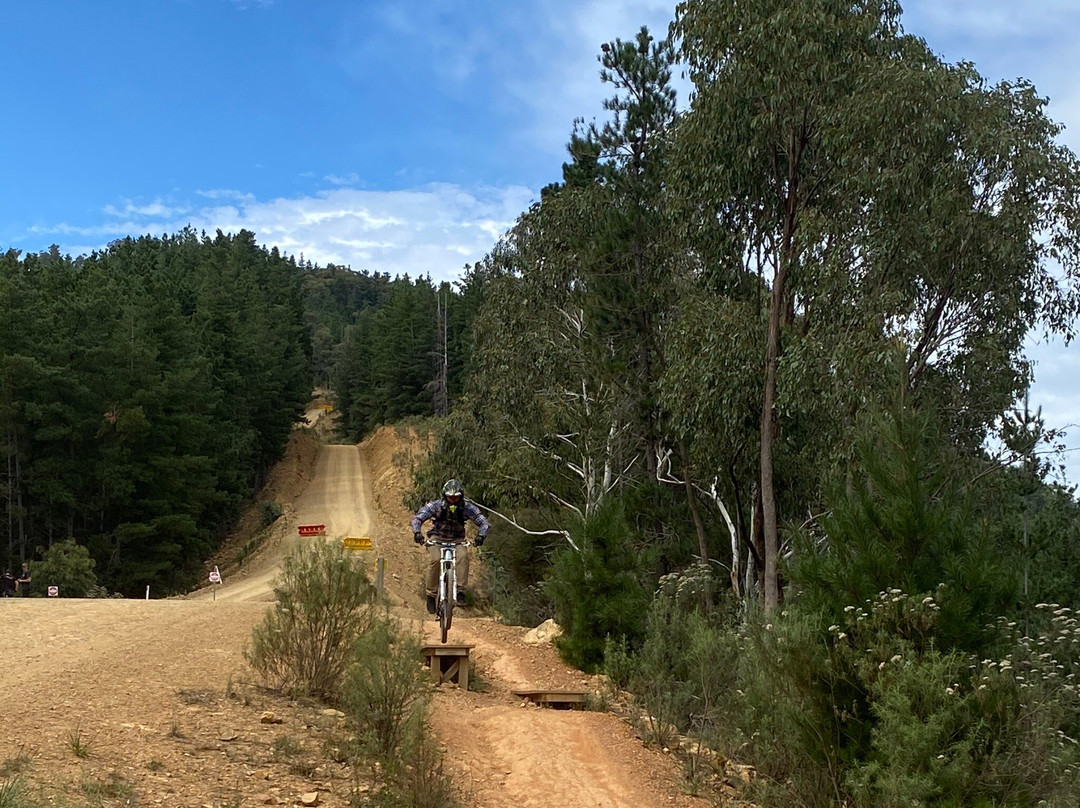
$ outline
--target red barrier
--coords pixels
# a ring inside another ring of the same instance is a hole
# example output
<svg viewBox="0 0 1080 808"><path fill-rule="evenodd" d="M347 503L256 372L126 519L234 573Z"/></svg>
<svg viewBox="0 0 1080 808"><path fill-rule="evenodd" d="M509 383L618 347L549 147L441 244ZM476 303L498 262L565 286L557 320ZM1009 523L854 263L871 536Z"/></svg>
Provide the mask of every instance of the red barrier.
<svg viewBox="0 0 1080 808"><path fill-rule="evenodd" d="M298 525L298 534L305 537L310 536L325 536L325 525L320 524L318 525Z"/></svg>

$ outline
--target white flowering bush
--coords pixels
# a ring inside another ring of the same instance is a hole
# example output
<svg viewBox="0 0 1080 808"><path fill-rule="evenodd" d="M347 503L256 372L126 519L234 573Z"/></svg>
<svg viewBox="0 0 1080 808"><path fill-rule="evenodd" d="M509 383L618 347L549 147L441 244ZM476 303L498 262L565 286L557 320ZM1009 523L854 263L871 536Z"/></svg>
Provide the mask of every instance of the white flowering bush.
<svg viewBox="0 0 1080 808"><path fill-rule="evenodd" d="M742 642L736 690L725 703L730 712L721 748L758 769L754 800L759 805L845 805L851 808L910 808L914 806L1080 806L1080 704L1076 678L1080 673L1080 618L1054 604L1043 605L1044 629L1027 635L1004 617L987 630L999 639L1000 652L980 657L942 646L940 624L949 593L940 589L914 596L892 588L859 605L848 605L834 624L826 624L794 608L749 631Z"/></svg>
<svg viewBox="0 0 1080 808"><path fill-rule="evenodd" d="M939 612L935 595L912 596L893 590L881 593L876 601L846 610L844 624L829 626L831 652L837 672L850 669L866 695L869 746L856 752L856 763L846 774L843 785L853 805L876 806L950 805L1071 806L1080 804L1080 756L1076 741L1080 707L1074 672L1080 655L1080 627L1068 610L1056 609L1045 630L1030 638L1004 617L996 622L1002 646L1013 649L998 658L974 658L956 651L938 651L933 640Z"/></svg>
<svg viewBox="0 0 1080 808"><path fill-rule="evenodd" d="M708 565L698 562L685 569L666 574L658 580L656 596L685 609L699 608L714 601L720 594L721 589L717 579Z"/></svg>
<svg viewBox="0 0 1080 808"><path fill-rule="evenodd" d="M756 770L751 800L761 806L844 805L848 808L911 808L919 806L1002 806L1062 808L1080 805L1080 617L1055 604L1039 604L1039 629L1026 634L1016 623L1002 617L986 628L985 636L996 638L995 651L977 655L948 646L940 623L948 619L949 587L913 595L893 587L864 602L843 607L831 623L794 605L762 622L709 618L679 603L696 600L697 590L675 575L659 591L651 609L646 644L635 653L609 646L609 674L638 695L642 711L660 726L671 725Z"/></svg>

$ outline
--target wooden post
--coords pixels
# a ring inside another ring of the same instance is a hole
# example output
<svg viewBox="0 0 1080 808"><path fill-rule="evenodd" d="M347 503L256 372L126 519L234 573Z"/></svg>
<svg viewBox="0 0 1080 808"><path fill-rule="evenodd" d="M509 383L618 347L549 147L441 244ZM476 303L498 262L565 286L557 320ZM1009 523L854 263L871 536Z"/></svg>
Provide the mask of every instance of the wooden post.
<svg viewBox="0 0 1080 808"><path fill-rule="evenodd" d="M376 580L377 590L380 596L384 594L384 581L385 559L380 556L377 560L377 566Z"/></svg>

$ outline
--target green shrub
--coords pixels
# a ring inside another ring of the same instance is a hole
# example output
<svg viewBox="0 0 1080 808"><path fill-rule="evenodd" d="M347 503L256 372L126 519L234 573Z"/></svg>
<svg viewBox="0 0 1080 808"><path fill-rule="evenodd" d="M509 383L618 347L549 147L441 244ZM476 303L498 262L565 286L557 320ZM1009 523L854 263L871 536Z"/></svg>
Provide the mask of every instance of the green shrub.
<svg viewBox="0 0 1080 808"><path fill-rule="evenodd" d="M265 500L260 503L259 508L259 513L261 526L265 527L271 525L282 515L283 511L281 504L275 501Z"/></svg>
<svg viewBox="0 0 1080 808"><path fill-rule="evenodd" d="M75 539L69 539L62 542L55 543L43 554L42 559L33 567L33 591L40 594L46 591L48 586L58 586L59 597L85 597L97 587L97 579L94 571L95 563L86 548L76 543Z"/></svg>
<svg viewBox="0 0 1080 808"><path fill-rule="evenodd" d="M0 808L34 808L35 804L31 799L29 793L30 789L28 783L20 776L16 776L10 779L0 781Z"/></svg>
<svg viewBox="0 0 1080 808"><path fill-rule="evenodd" d="M706 613L704 605L709 602L729 606L726 598L720 600L708 569L698 563L685 571L664 576L648 612L644 640L637 652L629 653L625 643L610 640L605 647L605 671L613 683L635 694L642 713L638 718L647 737L660 745L669 745L674 731L690 733L707 742L714 740L714 727L726 719L725 705L735 688L739 647L732 629L735 612L722 607Z"/></svg>
<svg viewBox="0 0 1080 808"><path fill-rule="evenodd" d="M413 730L414 740L410 746L412 765L406 769L402 789L407 797L406 805L410 808L454 808L458 803L451 780L444 767L442 753L428 727L424 725L416 725Z"/></svg>
<svg viewBox="0 0 1080 808"><path fill-rule="evenodd" d="M864 425L857 443L855 469L833 487L819 535L802 534L800 546L787 570L802 607L823 613L832 624L838 621L845 606L866 603L880 592L896 588L909 593L930 592L945 584L937 596L942 615L934 622L937 647L986 653L996 639L985 627L995 616L1007 613L1015 601L1016 580L1002 556L994 550L990 532L973 507L975 493L963 472L963 465L936 430L931 419L906 407L875 418Z"/></svg>
<svg viewBox="0 0 1080 808"><path fill-rule="evenodd" d="M409 726L402 748L401 758L389 767L381 767L374 770L375 787L354 792L350 805L374 808L455 808L460 804L450 778L445 770L442 752L426 723L420 722Z"/></svg>
<svg viewBox="0 0 1080 808"><path fill-rule="evenodd" d="M357 793L353 804L375 805L381 808L449 808L457 804L449 777L444 770L442 754L426 721L430 697L427 671L421 663L421 637L402 628L386 613L374 621L354 645L342 692L342 704L355 735L345 746L350 749L354 767L374 760L371 770L379 786L373 795Z"/></svg>
<svg viewBox="0 0 1080 808"><path fill-rule="evenodd" d="M260 624L253 630L251 647L245 652L247 660L269 685L295 694L305 694L332 700L337 698L354 643L375 621L374 605L377 594L363 567L337 544L318 541L289 556L275 585L276 602Z"/></svg>
<svg viewBox="0 0 1080 808"><path fill-rule="evenodd" d="M626 638L632 647L637 645L644 631L649 598L638 577L645 559L642 549L634 545L633 534L619 502L609 501L571 532L576 547L563 547L556 553L546 586L555 606L555 617L564 632L557 641L562 654L571 664L588 671L596 670L602 663L605 643L608 637Z"/></svg>
<svg viewBox="0 0 1080 808"><path fill-rule="evenodd" d="M861 606L848 606L840 622L824 628L816 617L792 610L767 624L754 626L746 635L738 668L738 686L730 715L717 724L721 748L758 768L754 799L759 805L848 805L852 808L906 808L910 806L1063 806L1080 804L1080 700L1075 678L1080 675L1079 624L1065 608L1045 607L1054 614L1047 630L1033 638L1018 636L1015 625L1000 620L996 631L1014 650L994 660L936 647L942 611L937 593L911 596L893 588Z"/></svg>
<svg viewBox="0 0 1080 808"><path fill-rule="evenodd" d="M412 727L423 722L427 704L425 684L427 676L420 663L421 643L417 636L400 631L388 616L382 616L372 622L354 644L342 692L342 705L357 731L362 747L373 751L378 758L385 761L395 760L400 747Z"/></svg>
<svg viewBox="0 0 1080 808"><path fill-rule="evenodd" d="M552 544L552 536L536 536L513 530L495 530L484 546L483 555L484 563L473 568L479 576L482 590L490 597L491 603L501 620L510 625L534 626L555 615L555 608L551 597L544 584L544 577L549 569Z"/></svg>
<svg viewBox="0 0 1080 808"><path fill-rule="evenodd" d="M901 772L899 765L883 775L868 775L866 769L880 767L881 723L889 710L907 710L911 721L919 723L904 740L910 747L896 756L896 763L935 760L968 716L940 698L970 663L966 654L938 650L935 643L941 610L934 596L909 596L893 588L861 607L847 606L839 622L826 627L819 616L792 609L765 625L755 625L749 633L739 690L745 695L746 714L739 722L748 756L764 775L758 799L766 805L794 801L812 805L838 804L872 792L875 799L885 799L885 790L877 787L880 777L900 783L916 804L941 791L941 787ZM943 776L956 776L956 770L942 771ZM886 743L900 742L895 732Z"/></svg>
<svg viewBox="0 0 1080 808"><path fill-rule="evenodd" d="M842 763L838 753L841 720L852 713L852 694L838 691L829 680L828 654L819 620L791 610L769 622L756 614L731 637L738 650L735 685L725 705L725 719L713 726L714 743L724 752L754 766L759 775L753 783L754 799L763 806L800 804L807 805L831 805Z"/></svg>
<svg viewBox="0 0 1080 808"><path fill-rule="evenodd" d="M973 759L977 739L971 736L994 730L985 725L975 732L979 716L978 706L958 683L965 678L967 662L961 655L932 652L917 661L898 660L888 666L890 671L876 681L871 695L875 720L871 748L865 760L853 768L846 779L855 805L892 806L929 805L977 792L978 778Z"/></svg>
<svg viewBox="0 0 1080 808"><path fill-rule="evenodd" d="M1074 680L1080 669L1074 641L1080 628L1067 610L1060 609L1048 631L1034 638L1022 637L1002 618L997 629L1013 643L1013 650L999 659L977 659L956 653L941 653L932 648L919 655L909 643L886 660L861 666L874 715L871 750L847 778L854 806L906 806L914 804L1039 806L1080 804L1080 757L1075 740L1080 723L1080 700ZM929 596L920 600L888 592L868 613L853 609L856 623L863 614L873 624L873 613L899 606L913 615L934 604ZM861 646L859 634L854 635L854 645Z"/></svg>

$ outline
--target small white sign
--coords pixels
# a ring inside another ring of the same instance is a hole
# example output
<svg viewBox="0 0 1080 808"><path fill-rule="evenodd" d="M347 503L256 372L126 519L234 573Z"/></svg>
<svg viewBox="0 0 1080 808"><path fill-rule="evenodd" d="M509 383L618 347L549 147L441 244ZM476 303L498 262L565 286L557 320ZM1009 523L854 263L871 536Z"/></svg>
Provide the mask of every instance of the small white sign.
<svg viewBox="0 0 1080 808"><path fill-rule="evenodd" d="M59 592L58 586L48 586L47 593L49 597L57 597Z"/></svg>

